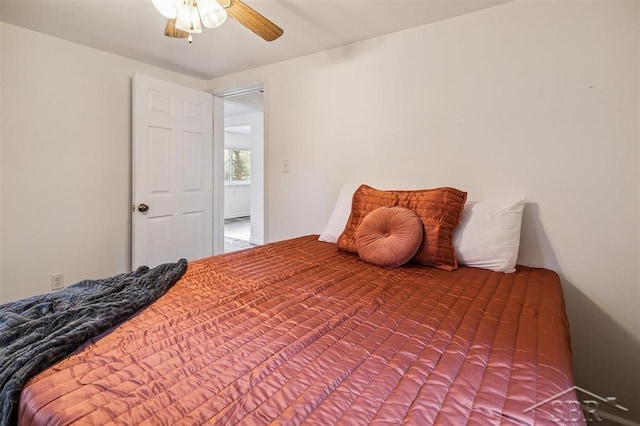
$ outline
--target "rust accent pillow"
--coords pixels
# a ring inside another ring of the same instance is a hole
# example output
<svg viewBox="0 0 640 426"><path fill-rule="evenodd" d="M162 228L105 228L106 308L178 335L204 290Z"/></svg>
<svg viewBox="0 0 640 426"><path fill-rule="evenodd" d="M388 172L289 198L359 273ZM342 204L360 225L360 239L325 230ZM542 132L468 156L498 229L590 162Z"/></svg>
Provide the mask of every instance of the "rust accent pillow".
<svg viewBox="0 0 640 426"><path fill-rule="evenodd" d="M424 235L422 243L412 260L418 263L436 267L446 270L452 270L457 268L457 261L452 241L453 232L460 220L468 193L449 187L420 190L394 190L388 191L378 190L366 185L361 185L353 194L351 213L344 230L337 242L338 249L357 254L356 236L360 225L367 214L382 206L393 207L398 206L408 208L414 211L422 221Z"/></svg>
<svg viewBox="0 0 640 426"><path fill-rule="evenodd" d="M362 221L356 235L356 242L358 253L361 259L367 262L386 267L396 267L405 264L415 255L421 244L423 237L423 228L421 220L412 210L401 207L379 207L368 214Z"/></svg>

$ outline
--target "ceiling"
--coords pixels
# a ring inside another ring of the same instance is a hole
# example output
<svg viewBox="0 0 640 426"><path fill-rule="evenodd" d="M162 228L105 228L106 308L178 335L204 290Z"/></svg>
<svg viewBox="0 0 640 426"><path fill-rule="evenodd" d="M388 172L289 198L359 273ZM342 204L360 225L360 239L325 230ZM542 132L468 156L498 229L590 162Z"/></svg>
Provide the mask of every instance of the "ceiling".
<svg viewBox="0 0 640 426"><path fill-rule="evenodd" d="M245 115L264 111L263 92L261 89L256 89L239 95L224 97L224 112L225 118Z"/></svg>
<svg viewBox="0 0 640 426"><path fill-rule="evenodd" d="M189 44L183 39L171 39L163 35L166 20L155 9L150 0L0 0L0 20L19 26L132 59L202 79L209 79L348 44L381 35L462 15L511 1L507 0L243 0L250 6L284 29L284 36L273 42L266 42L230 18L220 28L204 29L202 34L195 34L193 44Z"/></svg>

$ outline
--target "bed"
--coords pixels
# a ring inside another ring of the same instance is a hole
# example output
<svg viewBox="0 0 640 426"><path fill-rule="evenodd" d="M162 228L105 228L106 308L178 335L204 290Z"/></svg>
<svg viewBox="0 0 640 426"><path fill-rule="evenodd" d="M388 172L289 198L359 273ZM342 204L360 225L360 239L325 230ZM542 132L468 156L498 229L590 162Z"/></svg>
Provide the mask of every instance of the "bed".
<svg viewBox="0 0 640 426"><path fill-rule="evenodd" d="M137 424L160 425L228 424L483 424L584 424L573 387L569 332L559 275L549 270L519 266L510 274L463 266L451 271L411 263L395 268L375 266L312 235L191 262L186 273L166 294L133 317L90 341L70 356L31 379L22 390L19 406L19 424Z"/></svg>
<svg viewBox="0 0 640 426"><path fill-rule="evenodd" d="M70 337L93 321L92 315L76 319L75 311L55 308L78 295L100 289L99 295L79 298L82 313L100 312L99 318L117 322L102 334L95 333L77 350L43 371L39 363L32 380L13 382L13 398L4 400L2 413L24 425L109 424L185 425L222 424L444 424L585 424L572 377L570 339L559 275L546 269L516 266L524 197L496 209L466 203L467 193L450 187L421 190L384 191L362 185L342 191L324 233L275 243L235 253L143 269L111 279L74 286L64 291L26 301L27 306L46 306L45 312L69 318ZM47 317L19 302L16 309L9 305L10 319L30 325L32 316L55 334L60 327L51 327ZM140 310L134 304L149 293L165 294ZM113 308L121 308L122 318L112 319ZM124 301L116 289L132 293ZM69 347L66 335L54 339ZM32 339L49 345L50 337ZM30 349L37 359L42 351ZM19 364L31 358L19 356Z"/></svg>

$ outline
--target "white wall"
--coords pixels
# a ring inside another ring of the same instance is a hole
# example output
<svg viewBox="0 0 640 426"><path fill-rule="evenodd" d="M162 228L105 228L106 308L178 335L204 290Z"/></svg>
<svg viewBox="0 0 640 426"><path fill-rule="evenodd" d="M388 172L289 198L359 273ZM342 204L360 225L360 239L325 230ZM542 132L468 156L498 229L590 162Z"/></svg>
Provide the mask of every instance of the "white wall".
<svg viewBox="0 0 640 426"><path fill-rule="evenodd" d="M231 185L225 184L224 193L224 219L239 217L250 216L251 188L249 184L245 184ZM230 132L225 130L225 148L234 148L251 149L251 139L249 134Z"/></svg>
<svg viewBox="0 0 640 426"><path fill-rule="evenodd" d="M638 133L639 145L640 143L640 106L638 109L638 116L637 120L638 128ZM637 55L640 59L640 31L638 31L637 37L638 41L637 46ZM638 174L638 198L640 201L640 171ZM639 301L637 305L640 305L640 284L637 287L637 292L636 296ZM638 315L636 319L636 328L640 330L640 315ZM640 65L638 65L638 83L640 86ZM640 28L640 12L637 15L637 24ZM636 261L639 266L640 264L640 253L638 253L638 257ZM638 90L638 105L640 105L640 90ZM638 164L640 164L640 149L638 149ZM638 209L638 223L640 223L640 209ZM638 241L640 241L640 226L638 232Z"/></svg>
<svg viewBox="0 0 640 426"><path fill-rule="evenodd" d="M130 269L131 154L131 77L138 72L198 89L204 88L205 82L0 22L2 64L1 85L2 127L0 175L1 232L2 256L0 301L8 301L50 290L51 273L64 272L66 285L85 278L107 276Z"/></svg>
<svg viewBox="0 0 640 426"><path fill-rule="evenodd" d="M233 131L225 131L225 148L230 148L251 149L251 141L250 134L231 132ZM225 119L225 123L229 118ZM226 123L225 126L229 126Z"/></svg>
<svg viewBox="0 0 640 426"><path fill-rule="evenodd" d="M250 207L251 189L250 185L225 185L224 194L225 192L224 207L224 218L226 219L250 216Z"/></svg>
<svg viewBox="0 0 640 426"><path fill-rule="evenodd" d="M1 209L2 201L2 171L1 167L2 163L3 131L4 128L3 123L3 107L4 103L2 101L3 98L2 93L3 84L1 84L3 80L3 74L4 62L3 58L4 56L3 52L4 26L0 22L0 303L4 300L2 296L3 292L2 275L3 262L2 261L2 207Z"/></svg>
<svg viewBox="0 0 640 426"><path fill-rule="evenodd" d="M250 242L254 244L264 244L264 206L265 202L264 189L264 177L265 173L264 164L264 112L257 112L255 113L226 117L225 120L225 126L236 126L249 125L251 130L248 136L248 141L251 152L251 174L250 197L250 211L251 221ZM227 141L225 138L225 143L234 144L233 140ZM225 198L225 207L227 202Z"/></svg>
<svg viewBox="0 0 640 426"><path fill-rule="evenodd" d="M251 187L250 183L238 184L224 184L224 219L236 217L251 216ZM251 137L250 133L238 133L225 131L224 138L225 148L239 148L251 150Z"/></svg>
<svg viewBox="0 0 640 426"><path fill-rule="evenodd" d="M342 182L360 181L383 187L409 188L451 185L468 191L472 201L521 194L527 195L520 263L554 268L562 277L571 324L577 384L599 394L619 397L619 403L632 409L628 416L640 422L640 367L640 247L639 106L640 100L639 1L518 1L487 10L211 81L209 86L219 92L249 80L269 81L268 157L269 233L271 241L322 231ZM290 174L280 173L282 159L290 160Z"/></svg>

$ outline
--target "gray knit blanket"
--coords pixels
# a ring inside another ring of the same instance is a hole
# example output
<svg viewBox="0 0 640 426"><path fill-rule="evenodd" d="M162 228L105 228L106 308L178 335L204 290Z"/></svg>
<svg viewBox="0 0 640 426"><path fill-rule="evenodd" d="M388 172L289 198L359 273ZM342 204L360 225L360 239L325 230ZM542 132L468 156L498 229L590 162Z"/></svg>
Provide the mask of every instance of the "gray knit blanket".
<svg viewBox="0 0 640 426"><path fill-rule="evenodd" d="M0 425L8 425L17 423L18 402L22 387L28 379L67 356L88 340L125 320L157 299L182 277L187 268L187 261L183 259L175 263L164 264L151 269L143 266L132 272L98 280L85 280L60 290L10 303L0 305Z"/></svg>

